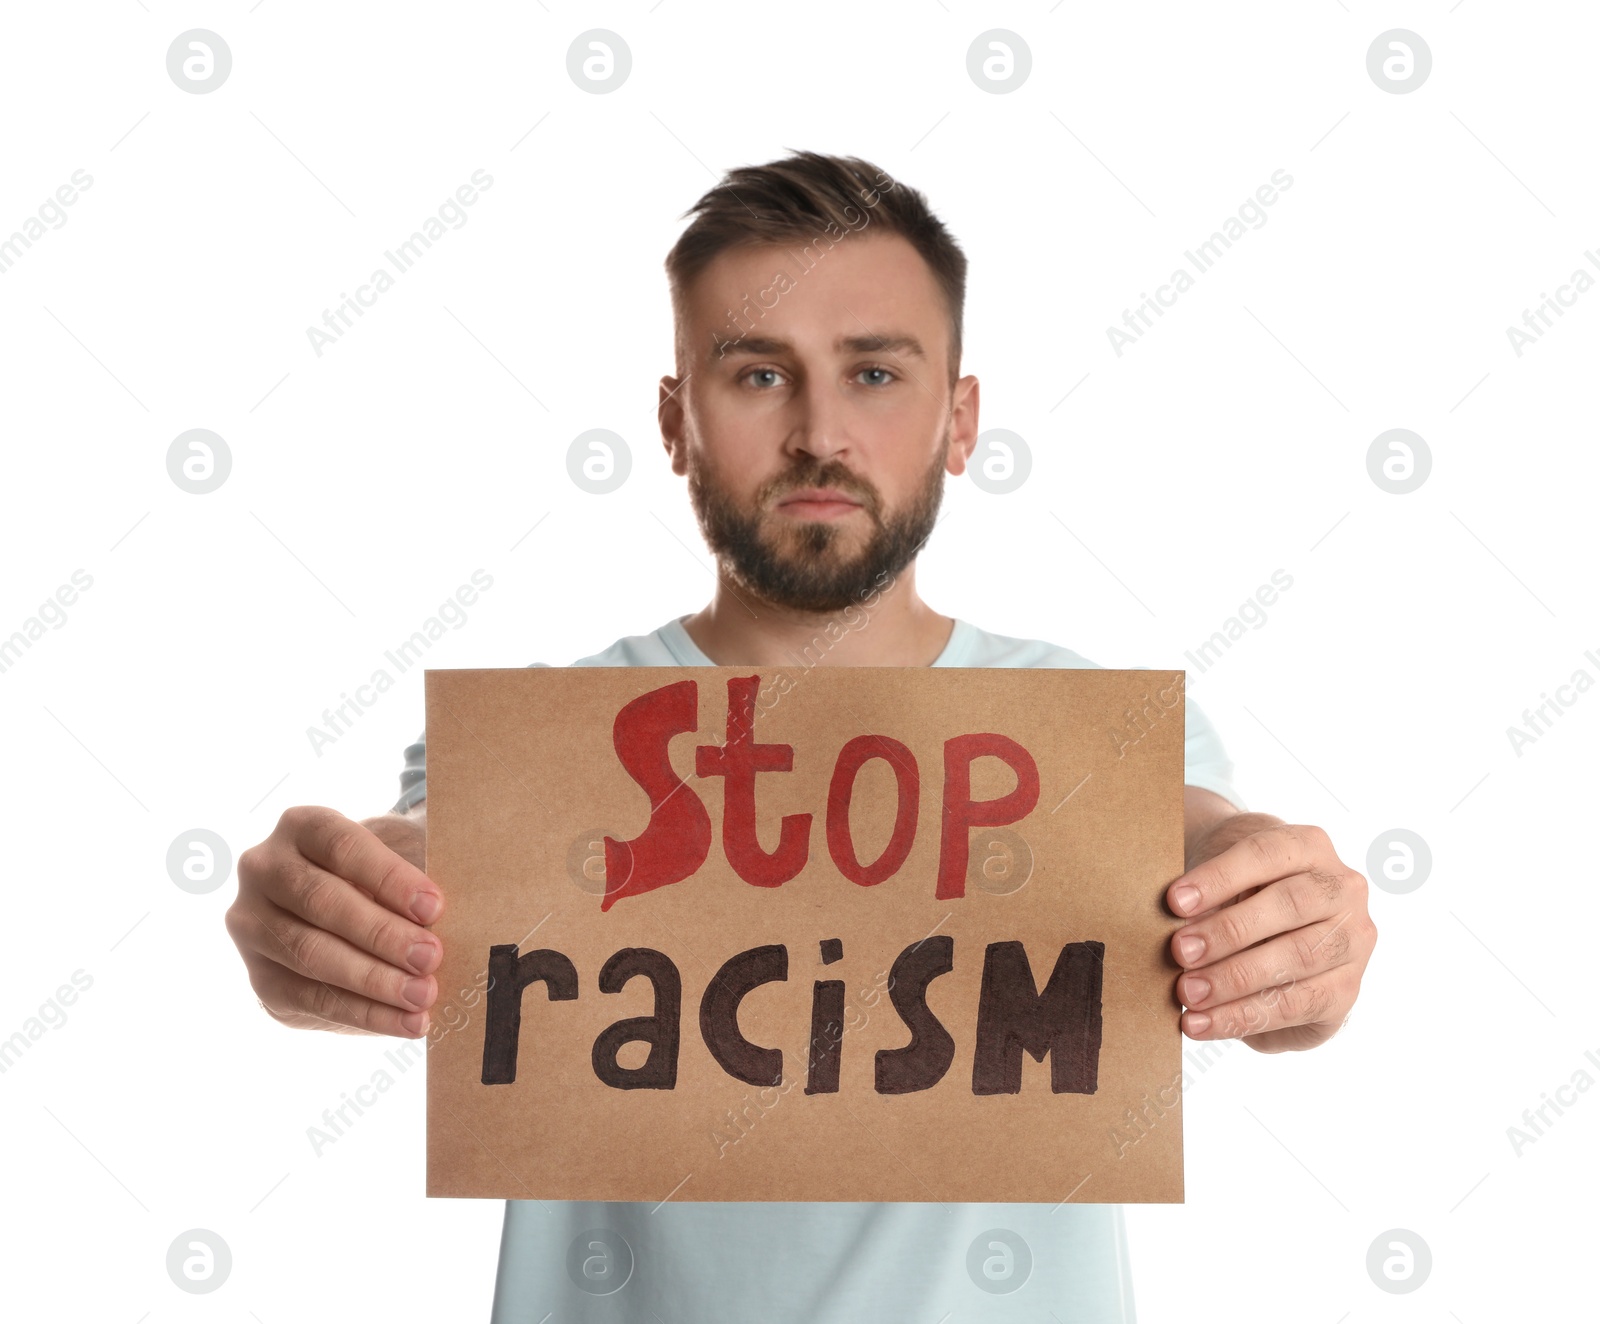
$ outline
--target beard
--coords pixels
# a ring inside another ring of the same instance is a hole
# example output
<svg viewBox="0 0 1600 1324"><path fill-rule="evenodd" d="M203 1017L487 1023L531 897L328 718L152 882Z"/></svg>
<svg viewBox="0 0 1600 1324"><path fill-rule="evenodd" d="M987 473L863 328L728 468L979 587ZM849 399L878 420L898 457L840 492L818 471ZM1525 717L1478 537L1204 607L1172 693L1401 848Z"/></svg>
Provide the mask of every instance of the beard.
<svg viewBox="0 0 1600 1324"><path fill-rule="evenodd" d="M838 461L800 457L785 472L762 487L749 508L741 507L715 480L704 465L691 460L688 475L689 494L704 538L730 580L766 602L804 612L834 612L867 599L874 591L880 591L915 558L936 524L943 493L944 450L942 446L904 509L886 517L878 489ZM797 521L769 513L772 504L786 493L805 488L835 488L858 500L873 525L864 545L852 553L854 534L831 522Z"/></svg>

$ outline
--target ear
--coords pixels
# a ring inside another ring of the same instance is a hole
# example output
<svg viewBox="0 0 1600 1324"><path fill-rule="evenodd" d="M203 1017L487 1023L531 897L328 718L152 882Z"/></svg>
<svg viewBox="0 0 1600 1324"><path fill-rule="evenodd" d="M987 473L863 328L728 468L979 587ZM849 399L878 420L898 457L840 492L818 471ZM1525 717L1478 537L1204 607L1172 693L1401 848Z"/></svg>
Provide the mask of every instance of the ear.
<svg viewBox="0 0 1600 1324"><path fill-rule="evenodd" d="M969 375L959 379L953 388L952 395L950 434L945 462L946 472L953 476L959 476L964 473L974 449L978 435L979 403L979 382L976 376Z"/></svg>
<svg viewBox="0 0 1600 1324"><path fill-rule="evenodd" d="M672 374L661 377L659 386L658 417L664 448L669 456L673 472L680 476L687 474L685 420L680 387L686 383Z"/></svg>

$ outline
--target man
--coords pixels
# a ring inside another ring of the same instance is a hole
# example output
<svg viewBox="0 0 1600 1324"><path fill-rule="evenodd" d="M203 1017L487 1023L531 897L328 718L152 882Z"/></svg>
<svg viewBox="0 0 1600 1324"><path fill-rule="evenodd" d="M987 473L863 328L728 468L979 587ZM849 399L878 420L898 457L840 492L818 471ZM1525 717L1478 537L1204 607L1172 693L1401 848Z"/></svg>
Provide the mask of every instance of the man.
<svg viewBox="0 0 1600 1324"><path fill-rule="evenodd" d="M720 577L710 604L647 635L626 638L575 665L787 665L845 612L866 612L864 626L828 631L822 666L1096 666L1054 645L993 635L935 612L917 593L914 557L935 526L945 475L962 475L978 436L978 379L958 376L966 258L920 195L860 159L801 154L732 172L698 202L667 262L675 315L676 373L660 381L659 425L674 472L683 476ZM1077 1322L1134 1318L1120 1206L669 1202L663 1205L507 1202L493 1320L598 1319L679 1322L967 1319L995 1304L967 1276L967 1250L979 1233L1002 1225L1022 1237L1033 1255L1028 1297ZM1351 1008L1377 935L1366 908L1366 880L1339 860L1324 831L1241 810L1225 750L1199 707L1186 705L1185 874L1165 894L1175 913L1193 920L1173 935L1184 1031L1195 1040L1238 1037L1263 1052L1311 1048L1337 1032ZM242 854L228 924L267 1012L290 1026L416 1037L426 1029L442 950L427 928L447 902L421 870L426 819L424 745L410 747L401 798L390 813L355 823L329 809L291 808L268 840ZM626 1241L636 1267L621 1296L591 1296L568 1270L570 1249L595 1230Z"/></svg>

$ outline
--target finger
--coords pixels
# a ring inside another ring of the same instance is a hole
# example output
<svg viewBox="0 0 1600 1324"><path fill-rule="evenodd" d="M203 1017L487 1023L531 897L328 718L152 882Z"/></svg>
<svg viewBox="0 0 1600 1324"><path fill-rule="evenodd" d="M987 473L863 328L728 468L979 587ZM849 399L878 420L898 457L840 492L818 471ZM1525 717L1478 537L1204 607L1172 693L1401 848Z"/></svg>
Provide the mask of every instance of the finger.
<svg viewBox="0 0 1600 1324"><path fill-rule="evenodd" d="M430 1018L426 1011L404 1011L349 990L307 977L276 963L251 980L271 1017L294 1028L323 1029L414 1038L426 1032Z"/></svg>
<svg viewBox="0 0 1600 1324"><path fill-rule="evenodd" d="M1326 832L1314 826L1284 824L1270 827L1245 837L1217 855L1192 868L1169 886L1167 902L1175 914L1188 917L1238 898L1247 890L1336 859Z"/></svg>
<svg viewBox="0 0 1600 1324"><path fill-rule="evenodd" d="M309 860L292 860L272 872L262 881L261 891L276 906L309 922L312 927L339 936L357 948L385 962L420 975L433 971L442 962L442 944L434 934L370 897L343 878Z"/></svg>
<svg viewBox="0 0 1600 1324"><path fill-rule="evenodd" d="M1193 1010L1207 1010L1287 983L1306 979L1346 963L1352 953L1352 936L1347 915L1330 923L1304 926L1222 960L1192 970L1178 978L1178 994L1183 1004Z"/></svg>
<svg viewBox="0 0 1600 1324"><path fill-rule="evenodd" d="M341 878L356 884L381 904L397 914L408 915L423 924L432 923L443 910L443 897L436 885L419 869L383 843L376 834L335 811L311 808L304 811L290 810L297 816L292 825L294 843L304 857Z"/></svg>
<svg viewBox="0 0 1600 1324"><path fill-rule="evenodd" d="M437 981L430 975L415 975L375 958L336 935L266 901L259 900L246 906L230 923L239 930L234 937L245 947L301 976L406 1011L425 1011L437 997Z"/></svg>
<svg viewBox="0 0 1600 1324"><path fill-rule="evenodd" d="M1173 933L1170 950L1180 965L1190 969L1211 963L1273 937L1346 914L1358 908L1353 875L1316 868L1282 878L1231 904L1225 905Z"/></svg>
<svg viewBox="0 0 1600 1324"><path fill-rule="evenodd" d="M1343 968L1302 980L1298 980L1204 1010L1186 1011L1182 1017L1183 1031L1194 1039L1240 1038L1297 1026L1317 1026L1330 1030L1337 1029L1344 1011L1353 1000L1347 993L1347 971Z"/></svg>

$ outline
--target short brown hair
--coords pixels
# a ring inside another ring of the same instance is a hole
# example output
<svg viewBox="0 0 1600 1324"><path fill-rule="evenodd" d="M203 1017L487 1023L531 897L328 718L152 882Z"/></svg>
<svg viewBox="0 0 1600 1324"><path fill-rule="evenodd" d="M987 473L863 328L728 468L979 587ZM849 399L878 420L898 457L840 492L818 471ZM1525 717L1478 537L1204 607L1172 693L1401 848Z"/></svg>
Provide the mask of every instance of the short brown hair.
<svg viewBox="0 0 1600 1324"><path fill-rule="evenodd" d="M959 373L967 258L920 191L894 180L886 171L860 158L796 151L778 161L731 169L683 215L694 217L664 260L673 304L677 373L683 376L691 361L685 323L686 295L696 279L719 253L731 248L802 241L833 244L873 222L878 232L902 235L926 261L945 299L951 328L949 378L952 385Z"/></svg>

